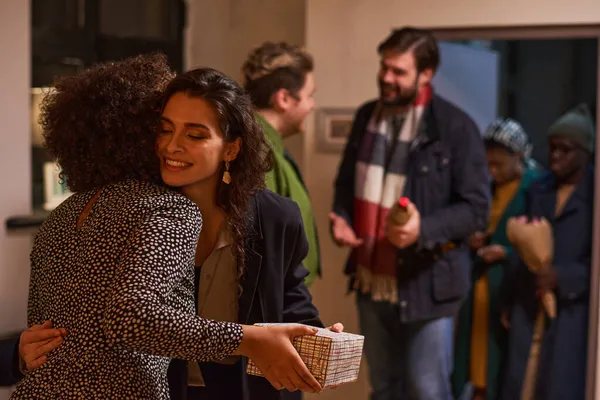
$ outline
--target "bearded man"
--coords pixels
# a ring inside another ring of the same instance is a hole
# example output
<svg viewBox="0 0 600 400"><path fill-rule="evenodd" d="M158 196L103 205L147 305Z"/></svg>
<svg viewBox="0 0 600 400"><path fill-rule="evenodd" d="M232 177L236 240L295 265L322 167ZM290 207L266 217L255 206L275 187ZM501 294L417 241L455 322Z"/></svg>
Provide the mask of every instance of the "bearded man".
<svg viewBox="0 0 600 400"><path fill-rule="evenodd" d="M355 291L361 331L366 336L365 347L372 389L371 400L412 399L452 400L450 377L452 370L453 320L469 290L470 268L468 237L477 231L486 229L489 214L490 188L484 145L477 127L466 113L434 93L431 82L439 63L438 43L429 31L413 28L404 28L395 31L379 45L380 65L378 76L380 98L362 105L356 114L335 183L334 205L330 216L332 236L338 244L353 249L346 267L351 290ZM408 196L415 210L405 225L399 226L387 223L387 214L401 196Z"/></svg>

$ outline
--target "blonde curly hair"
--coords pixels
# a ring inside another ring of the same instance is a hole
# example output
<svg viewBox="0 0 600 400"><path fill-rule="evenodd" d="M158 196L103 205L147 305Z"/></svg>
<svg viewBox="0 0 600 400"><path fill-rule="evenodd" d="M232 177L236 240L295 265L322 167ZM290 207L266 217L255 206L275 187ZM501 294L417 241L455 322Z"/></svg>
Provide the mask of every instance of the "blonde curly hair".
<svg viewBox="0 0 600 400"><path fill-rule="evenodd" d="M288 90L292 96L296 96L298 92L304 86L307 74L313 71L313 57L301 47L284 42L266 42L250 52L248 57L242 68L244 79L244 87L250 96L255 107L259 109L270 108L273 94L281 89Z"/></svg>

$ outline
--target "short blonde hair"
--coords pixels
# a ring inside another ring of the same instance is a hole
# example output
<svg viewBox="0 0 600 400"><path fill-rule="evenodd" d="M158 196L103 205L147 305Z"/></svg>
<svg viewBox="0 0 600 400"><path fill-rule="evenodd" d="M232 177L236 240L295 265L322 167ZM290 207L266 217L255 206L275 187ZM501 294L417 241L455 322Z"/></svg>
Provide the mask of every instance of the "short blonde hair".
<svg viewBox="0 0 600 400"><path fill-rule="evenodd" d="M294 97L304 86L307 74L313 71L313 57L301 47L283 42L267 42L251 51L242 68L242 72L244 76L244 86L256 108L263 109L271 107L272 95L280 89L287 89Z"/></svg>

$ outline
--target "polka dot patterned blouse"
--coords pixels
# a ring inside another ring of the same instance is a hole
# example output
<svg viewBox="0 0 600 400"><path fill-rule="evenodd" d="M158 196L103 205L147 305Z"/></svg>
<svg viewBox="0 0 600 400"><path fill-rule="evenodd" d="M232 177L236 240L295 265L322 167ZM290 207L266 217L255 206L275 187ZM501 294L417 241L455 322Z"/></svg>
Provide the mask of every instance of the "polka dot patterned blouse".
<svg viewBox="0 0 600 400"><path fill-rule="evenodd" d="M202 361L219 360L228 356L238 347L242 337L241 325L200 319L195 313L193 260L202 222L198 208L185 197L146 182L128 181L103 188L83 223L78 227L78 218L95 194L91 192L75 194L53 211L38 232L31 256L31 269L28 320L30 326L50 319L56 327L65 327L69 332L62 345L50 354L47 362L24 378L11 397L15 399L169 399L166 375L170 357Z"/></svg>

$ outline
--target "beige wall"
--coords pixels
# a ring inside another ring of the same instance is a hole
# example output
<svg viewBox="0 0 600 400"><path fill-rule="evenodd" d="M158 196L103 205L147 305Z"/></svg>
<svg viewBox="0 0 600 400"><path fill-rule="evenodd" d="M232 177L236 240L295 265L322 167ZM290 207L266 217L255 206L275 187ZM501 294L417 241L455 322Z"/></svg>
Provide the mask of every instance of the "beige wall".
<svg viewBox="0 0 600 400"><path fill-rule="evenodd" d="M379 41L389 33L390 29L407 24L430 27L452 27L568 24L600 24L600 0L507 0L503 1L459 0L443 2L436 0L422 0L417 3L400 0L361 0L251 1L212 1L190 0L191 23L198 22L204 26L191 26L188 47L188 66L203 64L217 67L237 78L240 66L248 49L264 40L288 40L306 45L313 55L316 63L317 99L319 106L355 106L376 95L375 76L378 62L375 49ZM358 332L353 298L345 295L345 279L342 273L346 252L334 246L329 237L327 217L332 197L332 185L339 161L339 155L315 153L313 121L310 117L305 135L289 144L303 168L317 218L321 241L324 270L324 279L315 283L311 290L325 322L343 321L348 331ZM317 398L326 400L333 399L359 400L367 398L366 370L362 369L361 379L358 383L341 387L333 391L327 391ZM276 7L268 11L259 6L267 4ZM233 25L234 15L238 15L237 23ZM317 396L305 396L310 400Z"/></svg>
<svg viewBox="0 0 600 400"><path fill-rule="evenodd" d="M186 67L210 66L230 75L236 79L240 78L240 68L245 59L248 52L254 47L267 40L283 40L300 45L304 43L305 33L305 0L188 0L188 28L186 34Z"/></svg>
<svg viewBox="0 0 600 400"><path fill-rule="evenodd" d="M185 38L185 69L208 66L219 70L241 82L241 67L248 53L255 47L268 40L285 41L303 46L305 39L305 28L306 0L188 0L188 20ZM303 146L302 137L291 138L288 145L294 157L301 159Z"/></svg>
<svg viewBox="0 0 600 400"><path fill-rule="evenodd" d="M0 132L0 179L2 186L0 201L0 305L0 335L7 332L22 329L26 326L26 305L29 271L29 252L31 244L31 236L18 236L6 234L5 219L11 214L26 214L31 211L30 142L29 96L30 76L30 47L29 2L21 0L0 0L0 53L2 57L0 80L0 119L2 125ZM0 400L8 399L8 390L0 390Z"/></svg>

